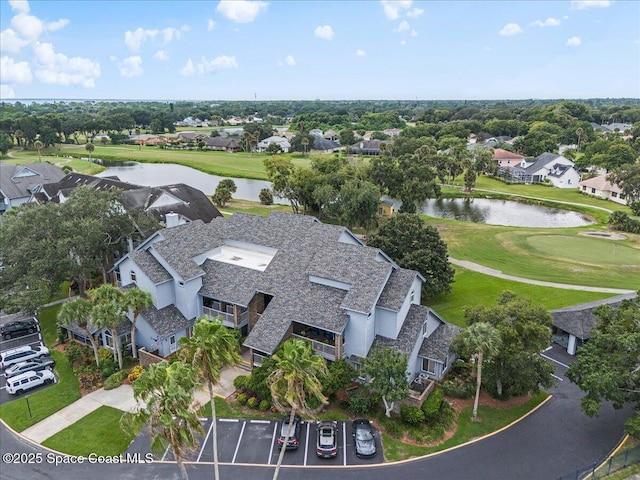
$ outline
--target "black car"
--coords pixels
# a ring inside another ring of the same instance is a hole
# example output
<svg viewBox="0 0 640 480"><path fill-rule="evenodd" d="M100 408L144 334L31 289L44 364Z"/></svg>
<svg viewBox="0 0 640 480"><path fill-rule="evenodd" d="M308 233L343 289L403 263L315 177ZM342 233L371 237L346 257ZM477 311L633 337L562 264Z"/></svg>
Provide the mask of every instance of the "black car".
<svg viewBox="0 0 640 480"><path fill-rule="evenodd" d="M37 372L46 369L52 369L55 365L55 361L51 357L45 356L47 357L36 358L18 363L12 365L5 370L5 374L8 379L14 376L25 372L32 371Z"/></svg>
<svg viewBox="0 0 640 480"><path fill-rule="evenodd" d="M286 450L293 450L298 448L299 444L299 433L300 429L301 421L300 417L296 415L293 419L293 427L286 446ZM290 415L286 415L281 422L280 435L277 441L279 449L281 449L285 441L289 427Z"/></svg>
<svg viewBox="0 0 640 480"><path fill-rule="evenodd" d="M353 421L353 435L356 454L357 456L366 458L375 456L376 452L376 446L373 431L369 420L360 418Z"/></svg>
<svg viewBox="0 0 640 480"><path fill-rule="evenodd" d="M337 456L337 422L333 421L320 421L317 425L317 456L323 458L332 458Z"/></svg>
<svg viewBox="0 0 640 480"><path fill-rule="evenodd" d="M38 329L37 323L35 319L27 319L25 320L21 320L10 322L0 326L0 335L6 340L17 337L24 336L30 334L35 333Z"/></svg>

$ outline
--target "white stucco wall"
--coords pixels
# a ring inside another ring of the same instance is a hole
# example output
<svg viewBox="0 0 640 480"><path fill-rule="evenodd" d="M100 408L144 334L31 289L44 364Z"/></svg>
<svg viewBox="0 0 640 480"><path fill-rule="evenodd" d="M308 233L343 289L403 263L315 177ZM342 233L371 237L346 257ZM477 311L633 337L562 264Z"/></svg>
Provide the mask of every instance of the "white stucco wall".
<svg viewBox="0 0 640 480"><path fill-rule="evenodd" d="M375 310L375 333L382 336L395 339L399 330L399 323L397 313L387 309L377 307Z"/></svg>
<svg viewBox="0 0 640 480"><path fill-rule="evenodd" d="M196 317L198 313L198 292L202 285L202 281L200 277L197 277L181 284L179 280L174 280L175 301L175 305L186 318L190 319Z"/></svg>
<svg viewBox="0 0 640 480"><path fill-rule="evenodd" d="M348 311L349 319L345 332L345 350L346 356L355 355L359 357L366 357L375 337L375 326L374 315L369 316L351 311Z"/></svg>

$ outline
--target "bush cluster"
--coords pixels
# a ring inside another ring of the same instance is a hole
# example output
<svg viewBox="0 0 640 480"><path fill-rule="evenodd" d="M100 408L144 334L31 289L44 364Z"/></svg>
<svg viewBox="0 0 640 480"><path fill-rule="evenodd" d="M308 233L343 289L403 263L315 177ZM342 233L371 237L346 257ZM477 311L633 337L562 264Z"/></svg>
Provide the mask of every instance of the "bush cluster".
<svg viewBox="0 0 640 480"><path fill-rule="evenodd" d="M402 405L400 409L400 417L402 421L406 424L413 426L417 426L421 424L425 421L425 413L420 408L408 405Z"/></svg>
<svg viewBox="0 0 640 480"><path fill-rule="evenodd" d="M120 386L125 378L127 378L127 372L123 370L115 372L104 381L104 389L109 390L114 389Z"/></svg>
<svg viewBox="0 0 640 480"><path fill-rule="evenodd" d="M640 221L634 219L624 212L620 211L615 211L609 216L608 223L614 229L630 233L640 233Z"/></svg>
<svg viewBox="0 0 640 480"><path fill-rule="evenodd" d="M347 410L351 413L358 416L364 416L373 410L380 402L380 398L369 389L367 387L361 386L355 392L350 395L345 402Z"/></svg>
<svg viewBox="0 0 640 480"><path fill-rule="evenodd" d="M128 375L128 379L132 382L138 379L142 374L144 370L144 368L140 365L138 365L134 367L133 368Z"/></svg>
<svg viewBox="0 0 640 480"><path fill-rule="evenodd" d="M433 422L437 417L440 411L441 407L443 403L444 392L440 389L436 387L431 393L426 400L422 403L421 410L424 415L424 420L428 422Z"/></svg>

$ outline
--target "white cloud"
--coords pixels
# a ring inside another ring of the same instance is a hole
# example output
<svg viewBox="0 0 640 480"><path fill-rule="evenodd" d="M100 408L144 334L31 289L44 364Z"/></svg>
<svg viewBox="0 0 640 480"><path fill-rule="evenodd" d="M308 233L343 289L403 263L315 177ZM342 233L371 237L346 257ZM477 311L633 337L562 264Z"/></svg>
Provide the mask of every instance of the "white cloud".
<svg viewBox="0 0 640 480"><path fill-rule="evenodd" d="M196 66L190 58L180 72L182 76L202 75L206 73L215 73L224 70L237 69L238 65L234 56L221 55L211 60L206 60L203 56Z"/></svg>
<svg viewBox="0 0 640 480"><path fill-rule="evenodd" d="M402 46L405 46L407 42L405 41L407 40L401 40L400 43Z"/></svg>
<svg viewBox="0 0 640 480"><path fill-rule="evenodd" d="M263 1L233 0L221 0L216 8L216 11L231 20L238 23L249 23L253 21L261 11L267 7L268 3Z"/></svg>
<svg viewBox="0 0 640 480"><path fill-rule="evenodd" d="M290 66L295 66L296 64L295 58L291 55L288 55L285 60L285 63Z"/></svg>
<svg viewBox="0 0 640 480"><path fill-rule="evenodd" d="M424 9L418 8L414 8L414 9L407 12L407 17L414 18L416 18L424 14Z"/></svg>
<svg viewBox="0 0 640 480"><path fill-rule="evenodd" d="M13 58L6 56L2 56L0 59L0 83L5 84L23 84L30 83L32 79L31 69L29 63L25 61L15 62Z"/></svg>
<svg viewBox="0 0 640 480"><path fill-rule="evenodd" d="M574 47L579 46L581 45L581 41L580 37L576 36L572 36L574 37L569 38L566 43L566 46L570 46Z"/></svg>
<svg viewBox="0 0 640 480"><path fill-rule="evenodd" d="M405 20L404 20L393 30L396 32L400 32L405 31L410 29L410 27L409 23Z"/></svg>
<svg viewBox="0 0 640 480"><path fill-rule="evenodd" d="M413 2L410 0L380 0L381 5L382 3L384 14L388 20L395 20L399 18L401 11L408 10Z"/></svg>
<svg viewBox="0 0 640 480"><path fill-rule="evenodd" d="M410 34L413 38L414 37L418 36L418 32L416 30L412 30Z"/></svg>
<svg viewBox="0 0 640 480"><path fill-rule="evenodd" d="M212 31L215 27L215 21L211 19L208 19L207 24L207 29L208 31Z"/></svg>
<svg viewBox="0 0 640 480"><path fill-rule="evenodd" d="M33 49L36 62L34 68L36 78L44 83L64 85L80 85L86 88L91 88L95 87L95 80L101 76L100 64L89 59L78 57L67 57L65 54L55 53L52 43L37 43L34 45Z"/></svg>
<svg viewBox="0 0 640 480"><path fill-rule="evenodd" d="M183 25L180 29L169 27L161 30L162 37L163 35L163 40L165 45L169 43L174 40L179 40L181 37L183 32L186 32L190 30L190 27L187 25Z"/></svg>
<svg viewBox="0 0 640 480"><path fill-rule="evenodd" d="M0 99L11 99L15 98L15 92L12 87L8 85L0 84Z"/></svg>
<svg viewBox="0 0 640 480"><path fill-rule="evenodd" d="M166 61L169 60L169 57L164 50L158 50L153 56L154 59L162 61Z"/></svg>
<svg viewBox="0 0 640 480"><path fill-rule="evenodd" d="M123 62L118 64L118 68L121 76L129 78L142 75L143 71L142 64L142 58L139 56L132 56L123 60Z"/></svg>
<svg viewBox="0 0 640 480"><path fill-rule="evenodd" d="M50 22L45 25L45 29L49 31L54 31L59 30L63 28L71 22L67 19L62 18L55 22Z"/></svg>
<svg viewBox="0 0 640 480"><path fill-rule="evenodd" d="M125 44L130 50L134 52L139 51L142 44L145 40L154 39L158 35L159 31L157 30L147 30L140 27L133 31L129 31L125 32Z"/></svg>
<svg viewBox="0 0 640 480"><path fill-rule="evenodd" d="M19 37L13 29L9 28L0 33L0 47L2 51L14 53L18 53L22 47L28 44L28 42Z"/></svg>
<svg viewBox="0 0 640 480"><path fill-rule="evenodd" d="M30 10L30 8L27 0L9 0L8 4L9 3L12 10L17 12L20 13L28 13Z"/></svg>
<svg viewBox="0 0 640 480"><path fill-rule="evenodd" d="M571 8L575 10L581 10L591 8L606 8L610 6L613 2L612 0L571 0Z"/></svg>
<svg viewBox="0 0 640 480"><path fill-rule="evenodd" d="M109 58L110 61L115 62L118 60L116 56L114 55L110 55Z"/></svg>
<svg viewBox="0 0 640 480"><path fill-rule="evenodd" d="M20 13L11 19L11 25L18 34L29 41L36 41L44 29L42 22L35 16Z"/></svg>
<svg viewBox="0 0 640 480"><path fill-rule="evenodd" d="M506 36L510 36L522 33L522 29L518 24L514 23L508 23L500 30L499 35Z"/></svg>
<svg viewBox="0 0 640 480"><path fill-rule="evenodd" d="M359 49L357 50L356 51L356 56L362 57L366 56L366 51Z"/></svg>
<svg viewBox="0 0 640 480"><path fill-rule="evenodd" d="M314 35L319 38L330 40L332 39L334 35L334 31L330 25L326 25L322 26L318 26L314 31Z"/></svg>
<svg viewBox="0 0 640 480"><path fill-rule="evenodd" d="M550 17L543 21L538 20L534 21L531 25L539 27L543 27L558 26L561 24L561 21L552 17Z"/></svg>

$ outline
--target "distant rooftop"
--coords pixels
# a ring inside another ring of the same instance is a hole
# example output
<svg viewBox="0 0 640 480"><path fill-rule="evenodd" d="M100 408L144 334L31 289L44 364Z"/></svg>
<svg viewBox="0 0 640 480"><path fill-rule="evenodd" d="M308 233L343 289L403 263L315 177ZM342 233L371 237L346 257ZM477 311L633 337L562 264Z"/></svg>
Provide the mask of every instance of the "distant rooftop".
<svg viewBox="0 0 640 480"><path fill-rule="evenodd" d="M273 252L252 250L248 248L243 248L235 246L223 245L212 251L208 258L215 261L239 266L259 271L265 271L277 252L274 248ZM261 250L265 250L263 247Z"/></svg>

